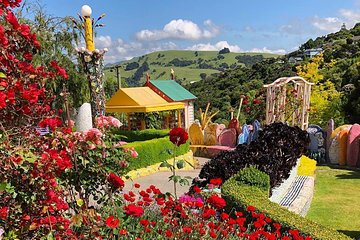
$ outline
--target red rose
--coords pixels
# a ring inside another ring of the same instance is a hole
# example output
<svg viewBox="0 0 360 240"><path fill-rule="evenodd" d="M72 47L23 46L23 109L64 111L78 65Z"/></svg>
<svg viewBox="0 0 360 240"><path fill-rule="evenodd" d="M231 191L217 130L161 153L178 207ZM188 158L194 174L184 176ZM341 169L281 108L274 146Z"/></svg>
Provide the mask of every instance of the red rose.
<svg viewBox="0 0 360 240"><path fill-rule="evenodd" d="M145 227L146 227L151 223L146 219L141 219L140 222L140 224L144 226Z"/></svg>
<svg viewBox="0 0 360 240"><path fill-rule="evenodd" d="M134 205L135 204L130 204L126 206L124 206L125 213L128 215L135 216L133 217L138 217L142 215L144 211L142 207Z"/></svg>
<svg viewBox="0 0 360 240"><path fill-rule="evenodd" d="M110 184L111 184L113 188L117 189L125 187L124 186L124 182L120 177L113 173L110 173L107 179Z"/></svg>
<svg viewBox="0 0 360 240"><path fill-rule="evenodd" d="M114 216L109 216L106 221L107 222L105 222L108 227L112 228L116 228L119 224L120 220L113 217Z"/></svg>
<svg viewBox="0 0 360 240"><path fill-rule="evenodd" d="M248 211L252 211L250 212L255 211L255 207L254 207L250 205L249 205L246 210Z"/></svg>
<svg viewBox="0 0 360 240"><path fill-rule="evenodd" d="M196 193L200 193L201 192L201 188L199 188L199 187L195 185L193 189Z"/></svg>
<svg viewBox="0 0 360 240"><path fill-rule="evenodd" d="M214 178L216 179L211 179L210 182L210 184L217 185L215 186L219 186L223 183L222 182L221 178Z"/></svg>
<svg viewBox="0 0 360 240"><path fill-rule="evenodd" d="M186 142L188 138L188 133L182 128L174 128L169 132L170 137L169 137L171 142L176 145L179 146L185 143L187 143Z"/></svg>
<svg viewBox="0 0 360 240"><path fill-rule="evenodd" d="M127 230L123 229L122 229L120 230L119 231L120 235L126 235L127 234Z"/></svg>
<svg viewBox="0 0 360 240"><path fill-rule="evenodd" d="M172 232L171 231L167 229L165 232L166 237L170 238L172 236Z"/></svg>
<svg viewBox="0 0 360 240"><path fill-rule="evenodd" d="M222 198L216 195L213 195L208 198L208 203L209 203L213 206L218 209L221 209L225 207L226 205L226 201Z"/></svg>
<svg viewBox="0 0 360 240"><path fill-rule="evenodd" d="M4 207L0 208L0 219L5 220L6 220L8 216L9 208L7 207Z"/></svg>

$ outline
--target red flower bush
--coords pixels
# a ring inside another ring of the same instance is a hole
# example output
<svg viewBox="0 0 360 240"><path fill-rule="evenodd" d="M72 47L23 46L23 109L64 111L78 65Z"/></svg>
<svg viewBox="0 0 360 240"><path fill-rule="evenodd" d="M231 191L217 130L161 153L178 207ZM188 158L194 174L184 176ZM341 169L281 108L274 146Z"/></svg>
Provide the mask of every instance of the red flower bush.
<svg viewBox="0 0 360 240"><path fill-rule="evenodd" d="M174 128L170 131L169 135L170 141L177 146L179 146L185 143L187 143L186 142L188 138L188 133L182 128Z"/></svg>
<svg viewBox="0 0 360 240"><path fill-rule="evenodd" d="M113 173L110 173L108 177L108 181L114 189L120 189L124 187L124 181L121 179L122 178Z"/></svg>
<svg viewBox="0 0 360 240"><path fill-rule="evenodd" d="M208 203L210 204L217 209L221 209L225 207L226 205L226 201L222 198L217 195L211 195L208 199Z"/></svg>
<svg viewBox="0 0 360 240"><path fill-rule="evenodd" d="M105 222L108 227L111 228L117 228L120 222L120 220L115 218L114 216L109 216L106 221L107 222Z"/></svg>
<svg viewBox="0 0 360 240"><path fill-rule="evenodd" d="M139 206L137 206L133 204L130 204L124 207L124 209L126 214L131 216L138 217L142 216L144 212L143 208Z"/></svg>

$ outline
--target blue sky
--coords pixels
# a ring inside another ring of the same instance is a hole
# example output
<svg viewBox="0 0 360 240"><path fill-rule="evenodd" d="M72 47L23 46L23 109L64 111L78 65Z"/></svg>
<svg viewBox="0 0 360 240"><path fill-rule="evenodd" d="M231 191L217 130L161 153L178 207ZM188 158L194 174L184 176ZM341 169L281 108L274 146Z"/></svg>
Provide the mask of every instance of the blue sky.
<svg viewBox="0 0 360 240"><path fill-rule="evenodd" d="M309 0L295 1L276 0L272 1L262 0L243 1L239 0L103 0L40 0L46 12L54 16L75 16L84 4L91 5L93 12L92 16L96 18L104 12L108 15L101 21L107 26L97 30L96 47L110 49L106 57L106 62L113 62L130 58L154 51L173 49L218 50L228 46L232 52L270 52L283 54L294 50L308 39L334 32L338 30L344 22L348 28L360 21L360 0Z"/></svg>

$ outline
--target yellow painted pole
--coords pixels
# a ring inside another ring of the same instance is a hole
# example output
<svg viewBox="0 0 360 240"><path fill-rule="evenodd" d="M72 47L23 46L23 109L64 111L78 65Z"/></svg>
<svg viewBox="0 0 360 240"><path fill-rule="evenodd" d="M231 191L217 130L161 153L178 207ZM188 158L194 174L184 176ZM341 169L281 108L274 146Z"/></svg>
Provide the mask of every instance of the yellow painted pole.
<svg viewBox="0 0 360 240"><path fill-rule="evenodd" d="M87 50L92 51L96 50L95 49L95 47L93 39L93 34L92 21L90 16L86 16L85 19L85 38L86 46Z"/></svg>
<svg viewBox="0 0 360 240"><path fill-rule="evenodd" d="M182 124L181 118L181 114L180 110L177 110L178 125L179 129L180 128Z"/></svg>

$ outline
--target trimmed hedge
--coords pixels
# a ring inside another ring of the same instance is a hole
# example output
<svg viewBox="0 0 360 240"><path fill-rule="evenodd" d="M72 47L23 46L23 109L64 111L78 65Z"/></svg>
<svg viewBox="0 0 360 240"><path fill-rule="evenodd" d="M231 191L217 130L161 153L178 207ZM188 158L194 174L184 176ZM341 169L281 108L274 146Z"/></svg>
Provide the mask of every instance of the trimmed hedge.
<svg viewBox="0 0 360 240"><path fill-rule="evenodd" d="M161 130L154 129L138 130L134 131L120 130L116 129L111 132L114 136L116 138L123 141L130 142L141 141L145 141L158 138L162 138L169 135L169 129Z"/></svg>
<svg viewBox="0 0 360 240"><path fill-rule="evenodd" d="M254 166L250 166L239 171L235 178L236 180L237 181L243 184L256 187L260 189L269 196L270 186L270 180L269 176L265 173L259 170Z"/></svg>
<svg viewBox="0 0 360 240"><path fill-rule="evenodd" d="M134 142L121 146L124 148L133 148L138 152L138 157L134 159L129 159L129 166L128 171L134 170L152 165L158 163L160 164L162 161L167 160L173 157L174 145L170 142L169 137L160 138L144 141ZM190 145L188 140L187 142L176 149L176 156L182 155L186 153L190 150L189 145Z"/></svg>
<svg viewBox="0 0 360 240"><path fill-rule="evenodd" d="M237 181L238 173L223 184L221 189L223 196L228 204L227 207L229 210L235 209L239 211L246 211L246 207L250 205L255 207L257 211L266 215L276 222L280 223L284 227L291 229L296 229L302 234L311 236L313 239L332 240L351 240L351 238L332 229L320 225L310 220L304 218L296 214L291 212L275 203L269 201L268 196L261 189L251 186L245 185Z"/></svg>

